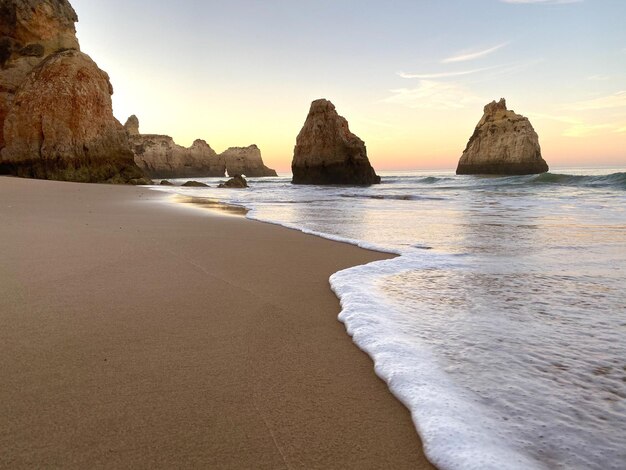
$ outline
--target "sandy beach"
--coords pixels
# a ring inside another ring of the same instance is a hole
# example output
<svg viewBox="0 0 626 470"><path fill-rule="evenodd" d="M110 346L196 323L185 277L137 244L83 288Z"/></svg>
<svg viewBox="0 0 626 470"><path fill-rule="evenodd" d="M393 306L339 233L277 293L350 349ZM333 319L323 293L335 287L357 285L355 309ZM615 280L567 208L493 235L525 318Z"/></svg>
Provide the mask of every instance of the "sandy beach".
<svg viewBox="0 0 626 470"><path fill-rule="evenodd" d="M406 408L392 396L384 383L375 376L371 360L353 344L337 318L340 306L327 281L331 273L387 256L278 227L190 206L163 203L164 195L144 188L0 178L0 378L0 468L430 468Z"/></svg>

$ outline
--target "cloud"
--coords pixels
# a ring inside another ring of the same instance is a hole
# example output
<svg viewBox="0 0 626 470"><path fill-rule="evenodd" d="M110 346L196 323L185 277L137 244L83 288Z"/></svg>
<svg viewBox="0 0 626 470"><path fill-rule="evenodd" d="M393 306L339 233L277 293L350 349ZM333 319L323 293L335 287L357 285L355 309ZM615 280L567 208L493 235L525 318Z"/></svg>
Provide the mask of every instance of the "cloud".
<svg viewBox="0 0 626 470"><path fill-rule="evenodd" d="M476 69L462 71L452 72L432 73L426 74L414 74L402 72L398 72L398 74L401 78L412 79L430 79L445 78L463 76L477 73L498 68L498 66L494 66L492 67L488 67Z"/></svg>
<svg viewBox="0 0 626 470"><path fill-rule="evenodd" d="M566 4L577 3L581 3L585 0L499 0L504 3L515 4Z"/></svg>
<svg viewBox="0 0 626 470"><path fill-rule="evenodd" d="M568 109L580 111L608 109L615 108L626 107L626 91L620 91L615 94L598 98L576 102L565 107Z"/></svg>
<svg viewBox="0 0 626 470"><path fill-rule="evenodd" d="M540 113L528 113L527 115L529 119L534 120L549 120L563 123L573 125L579 125L583 123L580 120L569 116L555 115L546 114Z"/></svg>
<svg viewBox="0 0 626 470"><path fill-rule="evenodd" d="M567 129L563 132L563 136L570 137L587 137L605 133L601 131L611 131L615 132L616 128L614 125L606 124L589 124L581 123L573 126Z"/></svg>
<svg viewBox="0 0 626 470"><path fill-rule="evenodd" d="M453 83L445 83L432 80L420 80L417 87L411 88L403 88L391 90L392 95L381 101L385 103L399 104L410 108L419 109L456 109L463 108L468 104L481 100L468 89L460 85Z"/></svg>
<svg viewBox="0 0 626 470"><path fill-rule="evenodd" d="M484 50L472 52L463 52L451 57L442 60L441 63L453 63L472 60L484 57L508 45L510 43L506 42Z"/></svg>
<svg viewBox="0 0 626 470"><path fill-rule="evenodd" d="M591 81L606 81L611 79L611 76L607 75L593 75L587 77L586 80Z"/></svg>
<svg viewBox="0 0 626 470"><path fill-rule="evenodd" d="M555 115L536 113L532 113L527 115L532 121L539 120L550 120L566 124L568 125L562 133L563 136L576 138L579 137L587 137L601 135L605 135L608 133L626 133L626 125L622 122L618 124L612 123L611 124L603 123L592 124L571 116Z"/></svg>

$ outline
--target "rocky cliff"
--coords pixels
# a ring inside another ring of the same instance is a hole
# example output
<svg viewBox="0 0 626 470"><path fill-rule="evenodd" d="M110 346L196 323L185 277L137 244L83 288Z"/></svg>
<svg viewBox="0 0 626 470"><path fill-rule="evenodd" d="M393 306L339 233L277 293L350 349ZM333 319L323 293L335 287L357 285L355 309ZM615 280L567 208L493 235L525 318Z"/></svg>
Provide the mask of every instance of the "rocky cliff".
<svg viewBox="0 0 626 470"><path fill-rule="evenodd" d="M380 177L376 175L368 159L364 142L355 135L350 132L347 120L337 113L333 104L325 99L321 99L313 102L303 127L297 138L292 165L293 178L292 183L297 184L336 184L367 185L380 183Z"/></svg>
<svg viewBox="0 0 626 470"><path fill-rule="evenodd" d="M86 55L80 52L75 33L76 14L67 0L11 0L0 4L0 132L0 172L29 177L79 181L127 182L142 177L141 171L134 164L126 134L112 113L111 96L113 91L107 75Z"/></svg>
<svg viewBox="0 0 626 470"><path fill-rule="evenodd" d="M542 156L537 134L527 118L507 109L506 102L504 98L497 102L493 101L484 107L484 114L475 129L460 160L457 170L457 174L487 174L516 175L535 174L547 172L549 168Z"/></svg>
<svg viewBox="0 0 626 470"><path fill-rule="evenodd" d="M164 135L148 134L139 134L139 120L133 115L128 120L125 125L130 140L135 162L150 178L175 178L225 176L226 164L223 156L218 155L204 140L197 139L190 148L186 148L176 144L172 137Z"/></svg>
<svg viewBox="0 0 626 470"><path fill-rule="evenodd" d="M229 176L242 175L249 177L262 177L277 176L276 171L267 167L263 162L260 149L255 144L248 147L231 147L220 155L225 159L227 172Z"/></svg>

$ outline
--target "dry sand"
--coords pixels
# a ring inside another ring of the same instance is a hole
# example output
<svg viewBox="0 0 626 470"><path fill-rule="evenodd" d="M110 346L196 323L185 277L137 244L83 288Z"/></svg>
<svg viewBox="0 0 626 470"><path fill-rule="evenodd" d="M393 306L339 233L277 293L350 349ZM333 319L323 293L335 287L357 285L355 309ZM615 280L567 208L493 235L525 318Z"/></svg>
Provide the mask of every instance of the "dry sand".
<svg viewBox="0 0 626 470"><path fill-rule="evenodd" d="M140 188L0 178L0 467L5 468L302 468L429 468L407 410L390 394L385 384L375 376L371 360L354 345L337 319L340 304L329 288L328 277L336 270L386 257L379 254L278 227L180 205L163 204L163 194Z"/></svg>

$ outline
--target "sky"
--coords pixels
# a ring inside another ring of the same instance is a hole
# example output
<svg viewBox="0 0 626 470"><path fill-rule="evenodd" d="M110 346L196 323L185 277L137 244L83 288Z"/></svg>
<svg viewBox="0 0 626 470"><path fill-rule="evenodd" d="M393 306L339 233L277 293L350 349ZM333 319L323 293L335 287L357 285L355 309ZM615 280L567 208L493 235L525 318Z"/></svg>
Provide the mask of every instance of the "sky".
<svg viewBox="0 0 626 470"><path fill-rule="evenodd" d="M375 169L454 169L483 111L484 105L505 96L509 108L529 118L539 136L544 158L552 166L626 166L626 0L177 0L70 0L80 18L76 28L81 46L112 79L114 114L123 124L132 113L139 117L141 133L170 134L178 144L189 146L197 137L206 140L218 153L232 146L259 145L266 164L281 171L289 171L295 142L313 99L328 98L349 122L351 130L366 143L369 157Z"/></svg>

